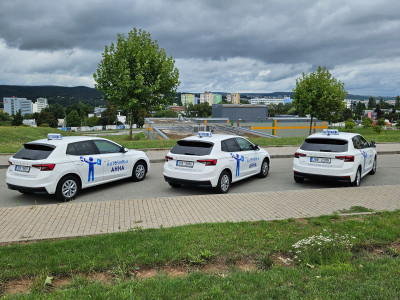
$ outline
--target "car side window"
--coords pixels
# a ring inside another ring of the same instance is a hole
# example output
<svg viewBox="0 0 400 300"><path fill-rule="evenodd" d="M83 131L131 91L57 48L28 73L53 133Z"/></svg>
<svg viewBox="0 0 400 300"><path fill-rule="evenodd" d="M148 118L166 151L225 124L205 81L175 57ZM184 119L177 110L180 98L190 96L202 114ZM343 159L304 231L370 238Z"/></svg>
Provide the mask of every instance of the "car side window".
<svg viewBox="0 0 400 300"><path fill-rule="evenodd" d="M369 143L368 142L364 137L360 136L358 136L361 144L362 146L362 148L367 148L369 147Z"/></svg>
<svg viewBox="0 0 400 300"><path fill-rule="evenodd" d="M100 154L115 153L117 153L121 152L121 147L113 143L107 141L101 140L95 140L94 143L97 147L99 151Z"/></svg>
<svg viewBox="0 0 400 300"><path fill-rule="evenodd" d="M358 136L356 136L352 138L353 144L355 149L363 149L363 147L361 141L360 141Z"/></svg>
<svg viewBox="0 0 400 300"><path fill-rule="evenodd" d="M234 138L229 138L231 139L223 140L221 143L221 150L225 152L236 152L240 151L239 145L237 143Z"/></svg>
<svg viewBox="0 0 400 300"><path fill-rule="evenodd" d="M236 138L237 143L239 144L240 150L241 151L245 151L254 150L253 145L248 141L242 138Z"/></svg>
<svg viewBox="0 0 400 300"><path fill-rule="evenodd" d="M67 154L73 155L77 155L81 156L86 155L91 155L98 154L98 150L97 149L92 141L81 141L83 142L78 142L72 143L67 146Z"/></svg>

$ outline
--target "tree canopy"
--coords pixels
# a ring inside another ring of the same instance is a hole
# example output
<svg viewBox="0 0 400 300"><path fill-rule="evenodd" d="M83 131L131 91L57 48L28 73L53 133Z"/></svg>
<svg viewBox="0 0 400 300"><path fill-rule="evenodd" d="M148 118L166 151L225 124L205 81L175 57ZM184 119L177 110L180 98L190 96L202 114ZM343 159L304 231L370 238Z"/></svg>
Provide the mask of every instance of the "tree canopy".
<svg viewBox="0 0 400 300"><path fill-rule="evenodd" d="M179 83L179 74L178 69L174 67L175 62L172 58L167 56L163 48L160 49L157 41L153 41L149 33L141 29L134 28L126 37L122 34L117 34L117 42L105 47L102 57L103 57L97 68L97 73L93 74L96 88L103 93L105 100L109 101L121 108L127 109L129 113L130 135L132 139L132 132L133 118L137 123L139 115L143 115L143 110L150 111L161 104L167 104L173 100Z"/></svg>
<svg viewBox="0 0 400 300"><path fill-rule="evenodd" d="M304 115L309 114L311 118L310 121L310 133L311 135L312 122L314 117L318 118L319 120L334 121L338 119L346 107L345 103L343 102L347 94L347 93L344 89L344 84L333 77L325 67L318 67L317 71L307 74L303 73L301 77L296 80L296 86L294 90L294 104L300 115Z"/></svg>

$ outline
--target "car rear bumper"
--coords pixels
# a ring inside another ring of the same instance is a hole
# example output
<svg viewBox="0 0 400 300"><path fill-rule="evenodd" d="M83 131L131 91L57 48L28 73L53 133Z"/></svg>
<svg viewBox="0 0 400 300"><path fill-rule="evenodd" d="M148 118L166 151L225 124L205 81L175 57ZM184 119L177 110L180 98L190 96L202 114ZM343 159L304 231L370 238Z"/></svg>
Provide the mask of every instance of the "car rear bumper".
<svg viewBox="0 0 400 300"><path fill-rule="evenodd" d="M40 187L36 188L21 186L11 184L7 183L8 188L12 190L16 190L25 193L35 193L48 194L48 193L45 187Z"/></svg>
<svg viewBox="0 0 400 300"><path fill-rule="evenodd" d="M174 178L166 176L164 176L165 181L169 183L179 184L192 185L206 187L212 187L211 181L210 180L204 181L188 180L186 179Z"/></svg>
<svg viewBox="0 0 400 300"><path fill-rule="evenodd" d="M335 181L348 183L351 182L351 176L337 176L327 175L313 174L300 172L294 171L294 177L300 178L304 178L308 179L326 181Z"/></svg>

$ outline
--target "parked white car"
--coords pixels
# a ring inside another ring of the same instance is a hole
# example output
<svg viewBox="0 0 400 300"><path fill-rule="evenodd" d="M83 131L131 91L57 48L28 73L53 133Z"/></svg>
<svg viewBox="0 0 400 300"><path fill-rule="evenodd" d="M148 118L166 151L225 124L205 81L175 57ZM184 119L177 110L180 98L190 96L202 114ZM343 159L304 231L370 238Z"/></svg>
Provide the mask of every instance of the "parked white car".
<svg viewBox="0 0 400 300"><path fill-rule="evenodd" d="M130 150L105 138L79 136L63 137L58 134L49 134L47 139L37 140L24 144L24 147L9 159L9 165L6 175L6 182L9 189L16 190L22 193L42 193L55 194L59 200L70 200L77 196L81 189L121 179L130 177L135 181L142 181L150 169L150 162L146 154L142 151Z"/></svg>
<svg viewBox="0 0 400 300"><path fill-rule="evenodd" d="M172 150L166 155L163 174L165 180L172 187L178 187L183 184L212 187L219 193L227 193L230 187L231 183L256 175L263 178L267 177L270 166L270 156L268 152L240 136L213 134L209 132L199 132L199 136L191 136L178 141Z"/></svg>
<svg viewBox="0 0 400 300"><path fill-rule="evenodd" d="M312 179L323 179L335 181L342 181L350 183L353 186L359 186L362 177L368 174L375 174L377 166L377 154L374 148L376 147L373 141L369 143L364 137L359 134L342 132L335 130L326 130L321 133L316 133L307 137L295 154L293 162L294 180L298 183L303 182L305 178Z"/></svg>

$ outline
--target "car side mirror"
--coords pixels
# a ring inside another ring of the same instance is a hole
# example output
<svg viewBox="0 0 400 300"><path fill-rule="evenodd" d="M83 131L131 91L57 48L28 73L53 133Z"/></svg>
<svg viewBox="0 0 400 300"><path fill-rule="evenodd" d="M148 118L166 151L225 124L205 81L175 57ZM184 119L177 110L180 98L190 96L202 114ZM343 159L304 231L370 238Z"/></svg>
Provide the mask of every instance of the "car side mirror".
<svg viewBox="0 0 400 300"><path fill-rule="evenodd" d="M371 141L370 143L370 147L375 148L376 148L376 145L374 141Z"/></svg>
<svg viewBox="0 0 400 300"><path fill-rule="evenodd" d="M254 150L259 150L259 148L258 144L254 144L253 147Z"/></svg>
<svg viewBox="0 0 400 300"><path fill-rule="evenodd" d="M126 146L122 146L120 152L124 153L128 152L125 147Z"/></svg>

